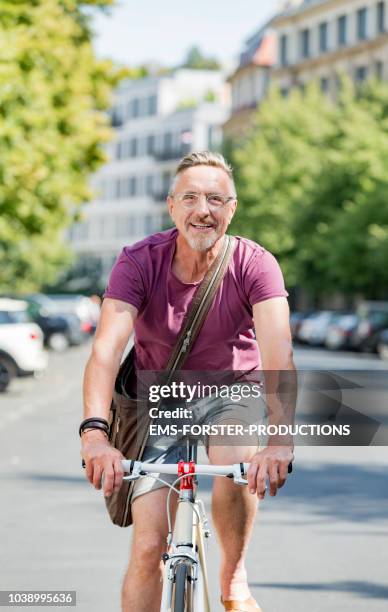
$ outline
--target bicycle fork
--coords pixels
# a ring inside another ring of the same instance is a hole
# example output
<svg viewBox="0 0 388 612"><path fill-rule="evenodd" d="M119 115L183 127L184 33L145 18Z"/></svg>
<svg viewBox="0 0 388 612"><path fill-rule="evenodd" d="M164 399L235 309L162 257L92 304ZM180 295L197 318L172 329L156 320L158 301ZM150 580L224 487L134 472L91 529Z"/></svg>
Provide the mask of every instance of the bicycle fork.
<svg viewBox="0 0 388 612"><path fill-rule="evenodd" d="M179 499L174 531L173 542L176 543L172 551L163 555L163 560L165 564L163 589L162 594L161 612L171 612L175 571L175 566L181 562L186 562L190 569L189 580L193 582L194 603L193 609L197 612L210 612L207 575L206 571L202 514L202 507L188 498Z"/></svg>

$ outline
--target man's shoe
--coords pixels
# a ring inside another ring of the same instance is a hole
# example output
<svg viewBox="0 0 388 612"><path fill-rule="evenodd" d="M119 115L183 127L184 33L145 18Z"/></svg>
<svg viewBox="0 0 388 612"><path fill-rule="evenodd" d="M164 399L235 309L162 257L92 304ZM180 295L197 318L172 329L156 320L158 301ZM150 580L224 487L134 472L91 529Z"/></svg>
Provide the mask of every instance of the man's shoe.
<svg viewBox="0 0 388 612"><path fill-rule="evenodd" d="M221 601L226 611L231 612L262 612L261 608L260 608L255 600L251 597L243 601L233 600L224 600L221 596Z"/></svg>

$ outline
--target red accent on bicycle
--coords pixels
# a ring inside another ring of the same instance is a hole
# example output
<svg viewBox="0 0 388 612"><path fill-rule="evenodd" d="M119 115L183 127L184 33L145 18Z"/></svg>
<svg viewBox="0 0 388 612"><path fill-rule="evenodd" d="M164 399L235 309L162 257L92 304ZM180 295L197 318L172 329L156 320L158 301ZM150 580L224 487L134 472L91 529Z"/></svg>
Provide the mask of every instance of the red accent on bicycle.
<svg viewBox="0 0 388 612"><path fill-rule="evenodd" d="M195 466L195 462L193 461L186 462L181 459L178 463L178 475L179 477L183 476L180 481L180 490L193 490L194 482Z"/></svg>

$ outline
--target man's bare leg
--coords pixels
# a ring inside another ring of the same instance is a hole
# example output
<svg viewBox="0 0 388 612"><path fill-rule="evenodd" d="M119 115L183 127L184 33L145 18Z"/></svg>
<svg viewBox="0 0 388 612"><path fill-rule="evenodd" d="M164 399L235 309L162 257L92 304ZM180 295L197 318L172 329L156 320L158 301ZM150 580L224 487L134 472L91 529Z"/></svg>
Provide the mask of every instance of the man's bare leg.
<svg viewBox="0 0 388 612"><path fill-rule="evenodd" d="M247 574L245 566L245 557L251 535L258 506L258 497L249 494L247 486L237 485L232 480L221 477L215 477L213 486L212 509L213 522L216 530L221 549L220 583L223 600L232 599L244 600L251 596L247 582ZM257 447L210 446L209 451L209 461L214 464L229 464L243 462L249 462L251 457L257 451Z"/></svg>
<svg viewBox="0 0 388 612"><path fill-rule="evenodd" d="M161 603L162 585L161 579L162 573L161 554L167 550L166 540L168 532L166 512L166 500L169 489L164 487L151 492L144 494L135 499L132 506L133 522L133 535L130 561L124 580L122 588L122 612L159 612ZM175 516L176 504L176 494L172 492L170 505L173 521Z"/></svg>

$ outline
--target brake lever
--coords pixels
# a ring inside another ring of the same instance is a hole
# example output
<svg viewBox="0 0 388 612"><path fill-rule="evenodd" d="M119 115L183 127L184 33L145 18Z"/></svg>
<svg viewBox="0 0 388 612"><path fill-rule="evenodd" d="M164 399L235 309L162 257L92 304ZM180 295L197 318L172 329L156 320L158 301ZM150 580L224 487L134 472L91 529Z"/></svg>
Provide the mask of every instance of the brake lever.
<svg viewBox="0 0 388 612"><path fill-rule="evenodd" d="M235 484L243 485L247 485L248 484L248 480L244 478L243 479L243 474L241 466L243 464L236 464L233 471L233 477ZM293 465L291 461L288 466L288 474L291 474L293 470Z"/></svg>
<svg viewBox="0 0 388 612"><path fill-rule="evenodd" d="M142 476L141 469L141 462L139 461L133 461L133 463L131 466L131 471L129 475L123 477L123 480L130 481L134 481L140 478L141 474Z"/></svg>

